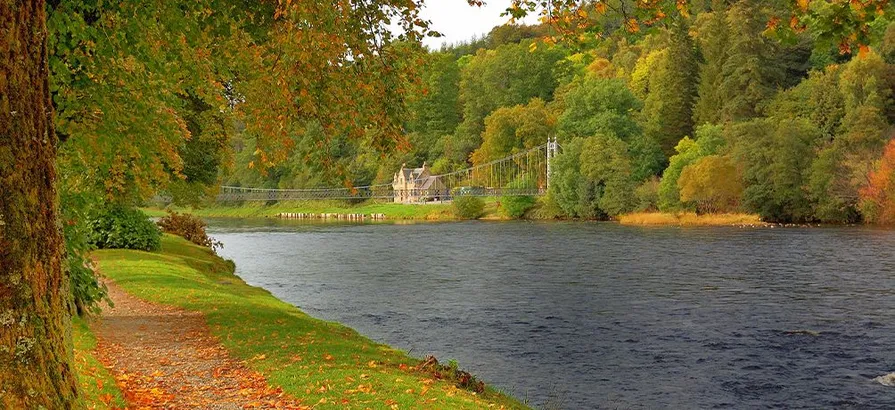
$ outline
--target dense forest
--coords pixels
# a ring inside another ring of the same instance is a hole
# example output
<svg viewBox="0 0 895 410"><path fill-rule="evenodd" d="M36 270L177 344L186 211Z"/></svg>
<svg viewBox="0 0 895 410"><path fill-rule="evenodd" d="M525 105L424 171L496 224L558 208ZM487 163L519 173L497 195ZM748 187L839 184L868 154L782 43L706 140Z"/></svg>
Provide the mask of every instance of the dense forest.
<svg viewBox="0 0 895 410"><path fill-rule="evenodd" d="M388 182L399 165L429 163L438 172L462 169L558 138L563 150L553 163L555 181L540 205L543 212L560 217L605 218L636 210L757 213L772 221L895 222L895 145L892 141L895 31L890 1L651 0L645 1L513 0L507 14L516 19L530 13L545 17L543 26L500 25L483 38L434 50L423 50L420 40L434 34L420 14L423 0L277 1L214 0L204 1L21 0L0 2L0 208L0 323L7 324L0 336L6 360L0 360L0 379L5 407L69 408L77 396L70 367L69 310L92 310L105 293L85 256L106 238L96 238L96 224L118 216L147 223L144 215L132 209L159 193L170 194L176 203L198 205L210 200L220 183L257 187L310 187Z"/></svg>
<svg viewBox="0 0 895 410"><path fill-rule="evenodd" d="M387 183L400 165L429 163L436 172L445 172L496 159L543 143L555 135L563 148L555 163L554 181L544 205L559 217L605 218L631 211L751 212L767 220L785 222L895 222L895 183L892 178L895 144L887 148L895 115L892 97L895 74L895 25L881 17L873 21L870 46L853 51L815 38L807 31L786 36L775 33L773 16L783 13L776 2L747 1L731 2L716 1L659 27L634 34L610 23L594 40L574 45L549 43L552 29L546 26L497 26L485 37L461 44L451 44L425 54L421 81L410 94L404 127L407 145L396 154L383 155L365 145L332 138L322 145L313 127L293 136L295 149L286 161L258 173L254 137L244 132L234 136L235 161L224 182L234 185L275 188L329 186L346 181L356 184ZM308 160L315 156L332 160L331 164Z"/></svg>

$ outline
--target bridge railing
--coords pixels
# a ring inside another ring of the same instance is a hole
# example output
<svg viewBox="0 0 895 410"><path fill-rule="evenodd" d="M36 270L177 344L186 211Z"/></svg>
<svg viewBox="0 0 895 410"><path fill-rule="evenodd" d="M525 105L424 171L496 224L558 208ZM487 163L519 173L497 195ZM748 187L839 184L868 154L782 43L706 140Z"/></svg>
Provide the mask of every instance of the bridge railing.
<svg viewBox="0 0 895 410"><path fill-rule="evenodd" d="M415 202L448 201L457 196L537 196L545 194L545 189L541 187L517 188L477 187L473 186L459 187L452 189L445 188L437 189L401 189L395 190L390 186L365 187L338 189L267 189L234 187L224 186L215 199L220 202L259 201L319 200L324 199L396 199L400 201L411 199Z"/></svg>

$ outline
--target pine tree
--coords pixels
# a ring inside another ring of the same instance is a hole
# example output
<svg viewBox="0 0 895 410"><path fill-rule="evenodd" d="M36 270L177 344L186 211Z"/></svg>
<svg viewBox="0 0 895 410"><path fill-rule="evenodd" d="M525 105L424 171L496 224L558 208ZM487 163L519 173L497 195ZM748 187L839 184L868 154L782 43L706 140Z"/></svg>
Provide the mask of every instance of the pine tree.
<svg viewBox="0 0 895 410"><path fill-rule="evenodd" d="M776 52L776 46L762 34L766 27L768 18L761 12L757 0L740 0L728 10L726 19L729 30L729 40L726 58L722 66L722 80L720 86L721 107L720 120L724 122L751 119L761 115L765 106L781 84L783 75L782 71L774 59Z"/></svg>
<svg viewBox="0 0 895 410"><path fill-rule="evenodd" d="M723 4L716 0L713 4L713 11L698 15L695 29L696 33L696 38L702 61L699 65L699 80L697 88L698 97L693 109L693 122L695 126L711 123L719 123L721 118L721 108L723 104L723 98L720 91L723 78L722 71L727 59L728 28Z"/></svg>

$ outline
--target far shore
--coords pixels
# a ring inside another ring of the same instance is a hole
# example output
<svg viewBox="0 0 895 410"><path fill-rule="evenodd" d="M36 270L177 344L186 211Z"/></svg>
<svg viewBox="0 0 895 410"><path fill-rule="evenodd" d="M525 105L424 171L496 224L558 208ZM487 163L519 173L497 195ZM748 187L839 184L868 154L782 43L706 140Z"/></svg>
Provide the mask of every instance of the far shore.
<svg viewBox="0 0 895 410"><path fill-rule="evenodd" d="M773 224L762 221L758 215L754 214L727 213L715 214L677 213L646 212L641 212L622 215L616 218L621 225L670 226L769 226Z"/></svg>
<svg viewBox="0 0 895 410"><path fill-rule="evenodd" d="M309 220L354 221L385 221L430 222L461 221L455 214L450 203L404 204L385 202L367 202L352 204L340 201L284 201L271 204L260 202L249 202L233 205L213 204L197 208L171 206L164 208L157 205L141 208L150 217L160 217L165 215L168 209L176 212L192 214L201 217L224 218L279 218L288 214L302 214L315 216L304 218ZM621 215L610 219L623 225L640 226L778 226L779 224L762 221L759 215L742 213L699 214L692 212L671 213L653 211L655 212L636 212ZM478 219L488 221L502 221L511 220L502 211L499 198L485 198L484 214ZM555 218L539 211L539 204L532 211L528 212L524 220L574 220L576 219ZM346 218L350 215L365 215L362 219ZM329 214L328 218L322 218L323 214Z"/></svg>

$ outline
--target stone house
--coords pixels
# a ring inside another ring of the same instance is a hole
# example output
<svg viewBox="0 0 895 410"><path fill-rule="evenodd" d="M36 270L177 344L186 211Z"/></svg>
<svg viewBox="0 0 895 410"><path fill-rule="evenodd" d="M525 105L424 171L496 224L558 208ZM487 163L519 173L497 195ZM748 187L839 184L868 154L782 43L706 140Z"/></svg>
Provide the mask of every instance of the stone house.
<svg viewBox="0 0 895 410"><path fill-rule="evenodd" d="M394 198L394 203L414 203L430 201L443 200L447 193L445 187L440 178L431 174L431 170L425 162L421 168L408 168L403 163L400 170L394 174L393 182Z"/></svg>

